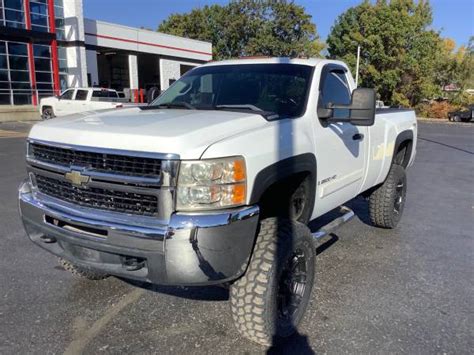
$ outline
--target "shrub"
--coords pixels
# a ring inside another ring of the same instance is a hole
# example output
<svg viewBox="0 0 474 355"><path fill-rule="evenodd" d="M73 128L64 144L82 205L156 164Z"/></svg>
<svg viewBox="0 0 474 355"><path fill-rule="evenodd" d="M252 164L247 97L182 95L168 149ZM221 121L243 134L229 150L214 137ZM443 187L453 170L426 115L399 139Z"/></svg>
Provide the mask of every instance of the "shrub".
<svg viewBox="0 0 474 355"><path fill-rule="evenodd" d="M448 112L455 111L458 107L452 104L447 101L436 101L429 103L423 103L419 104L416 108L417 116L427 118L448 119Z"/></svg>

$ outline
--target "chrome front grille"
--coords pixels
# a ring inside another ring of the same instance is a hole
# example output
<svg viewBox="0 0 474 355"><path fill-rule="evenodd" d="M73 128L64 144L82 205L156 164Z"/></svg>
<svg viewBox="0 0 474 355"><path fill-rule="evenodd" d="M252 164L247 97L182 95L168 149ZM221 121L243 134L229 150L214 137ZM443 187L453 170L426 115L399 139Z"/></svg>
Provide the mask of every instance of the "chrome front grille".
<svg viewBox="0 0 474 355"><path fill-rule="evenodd" d="M50 177L44 176L40 173L35 175L36 184L39 191L47 195L61 200L81 206L86 207L117 212L147 216L154 216L158 214L158 199L156 195L150 195L142 193L114 190L113 187L108 188L90 187L85 188L77 187L66 181Z"/></svg>
<svg viewBox="0 0 474 355"><path fill-rule="evenodd" d="M158 179L160 177L161 163L160 159L135 156L129 156L110 153L97 152L60 147L32 142L29 146L29 156L36 161L68 168L73 166L92 170L101 173L141 177Z"/></svg>
<svg viewBox="0 0 474 355"><path fill-rule="evenodd" d="M69 209L74 205L105 211L137 215L147 218L151 217L155 220L166 221L174 211L175 192L177 176L179 167L179 156L175 154L163 153L140 152L63 144L28 139L27 156L28 169L33 187L40 193L38 197L49 203L47 196L52 197L55 208L61 205L57 199L65 202L65 208Z"/></svg>

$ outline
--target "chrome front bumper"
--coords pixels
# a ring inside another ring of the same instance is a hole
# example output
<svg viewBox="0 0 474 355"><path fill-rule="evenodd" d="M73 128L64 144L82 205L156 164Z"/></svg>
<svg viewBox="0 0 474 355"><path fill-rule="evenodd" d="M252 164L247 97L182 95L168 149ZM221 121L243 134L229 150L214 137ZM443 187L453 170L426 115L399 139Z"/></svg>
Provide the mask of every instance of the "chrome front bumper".
<svg viewBox="0 0 474 355"><path fill-rule="evenodd" d="M19 187L19 209L25 229L30 239L36 244L56 255L78 265L106 272L110 274L157 284L180 285L206 285L223 283L238 278L245 270L251 254L258 226L259 210L257 206L251 206L212 213L188 214L174 213L168 222L135 216L104 212L72 206L61 201L50 198L32 190L29 180L25 180ZM136 268L130 267L130 259L136 264Z"/></svg>

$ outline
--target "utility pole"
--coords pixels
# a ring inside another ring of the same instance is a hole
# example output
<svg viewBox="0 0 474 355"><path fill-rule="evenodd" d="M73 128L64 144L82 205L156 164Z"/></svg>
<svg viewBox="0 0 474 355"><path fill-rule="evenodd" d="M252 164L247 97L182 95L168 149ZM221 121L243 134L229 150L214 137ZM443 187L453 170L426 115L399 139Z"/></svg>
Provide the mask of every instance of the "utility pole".
<svg viewBox="0 0 474 355"><path fill-rule="evenodd" d="M356 72L356 76L355 80L356 88L358 87L359 71L360 57L360 45L358 45L357 50L357 57Z"/></svg>

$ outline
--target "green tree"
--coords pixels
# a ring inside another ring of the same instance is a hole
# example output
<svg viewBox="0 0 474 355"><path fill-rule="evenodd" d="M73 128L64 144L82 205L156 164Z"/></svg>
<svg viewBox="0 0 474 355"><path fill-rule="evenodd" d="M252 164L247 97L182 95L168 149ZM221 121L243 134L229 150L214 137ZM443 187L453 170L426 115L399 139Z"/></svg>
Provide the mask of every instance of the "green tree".
<svg viewBox="0 0 474 355"><path fill-rule="evenodd" d="M474 36L471 36L469 40L468 46L464 50L464 55L460 67L461 86L465 89L474 89Z"/></svg>
<svg viewBox="0 0 474 355"><path fill-rule="evenodd" d="M339 17L332 29L327 41L328 49L330 57L344 60L355 70L357 46L361 46L360 80L363 86L374 87L382 100L390 103L414 106L423 99L430 99L440 95L440 86L436 79L436 74L440 62L439 58L443 43L438 32L429 28L432 22L432 12L429 2L425 0L377 0L374 4L367 0L361 4L348 10Z"/></svg>
<svg viewBox="0 0 474 355"><path fill-rule="evenodd" d="M454 94L451 99L452 103L460 108L474 104L474 96L466 91L468 89L474 89L474 36L471 36L467 47L461 47L458 51L451 54L453 58L451 62L451 74L454 83L458 86L460 90Z"/></svg>
<svg viewBox="0 0 474 355"><path fill-rule="evenodd" d="M259 1L251 0L243 0L239 1L233 1L224 6L214 5L192 10L190 13L180 14L173 14L159 25L158 31L179 36L212 42L213 46L213 56L216 60L246 56L262 55L269 56L318 56L324 45L320 42L315 26L311 21L311 16L305 12L304 8L291 2L266 0Z"/></svg>

